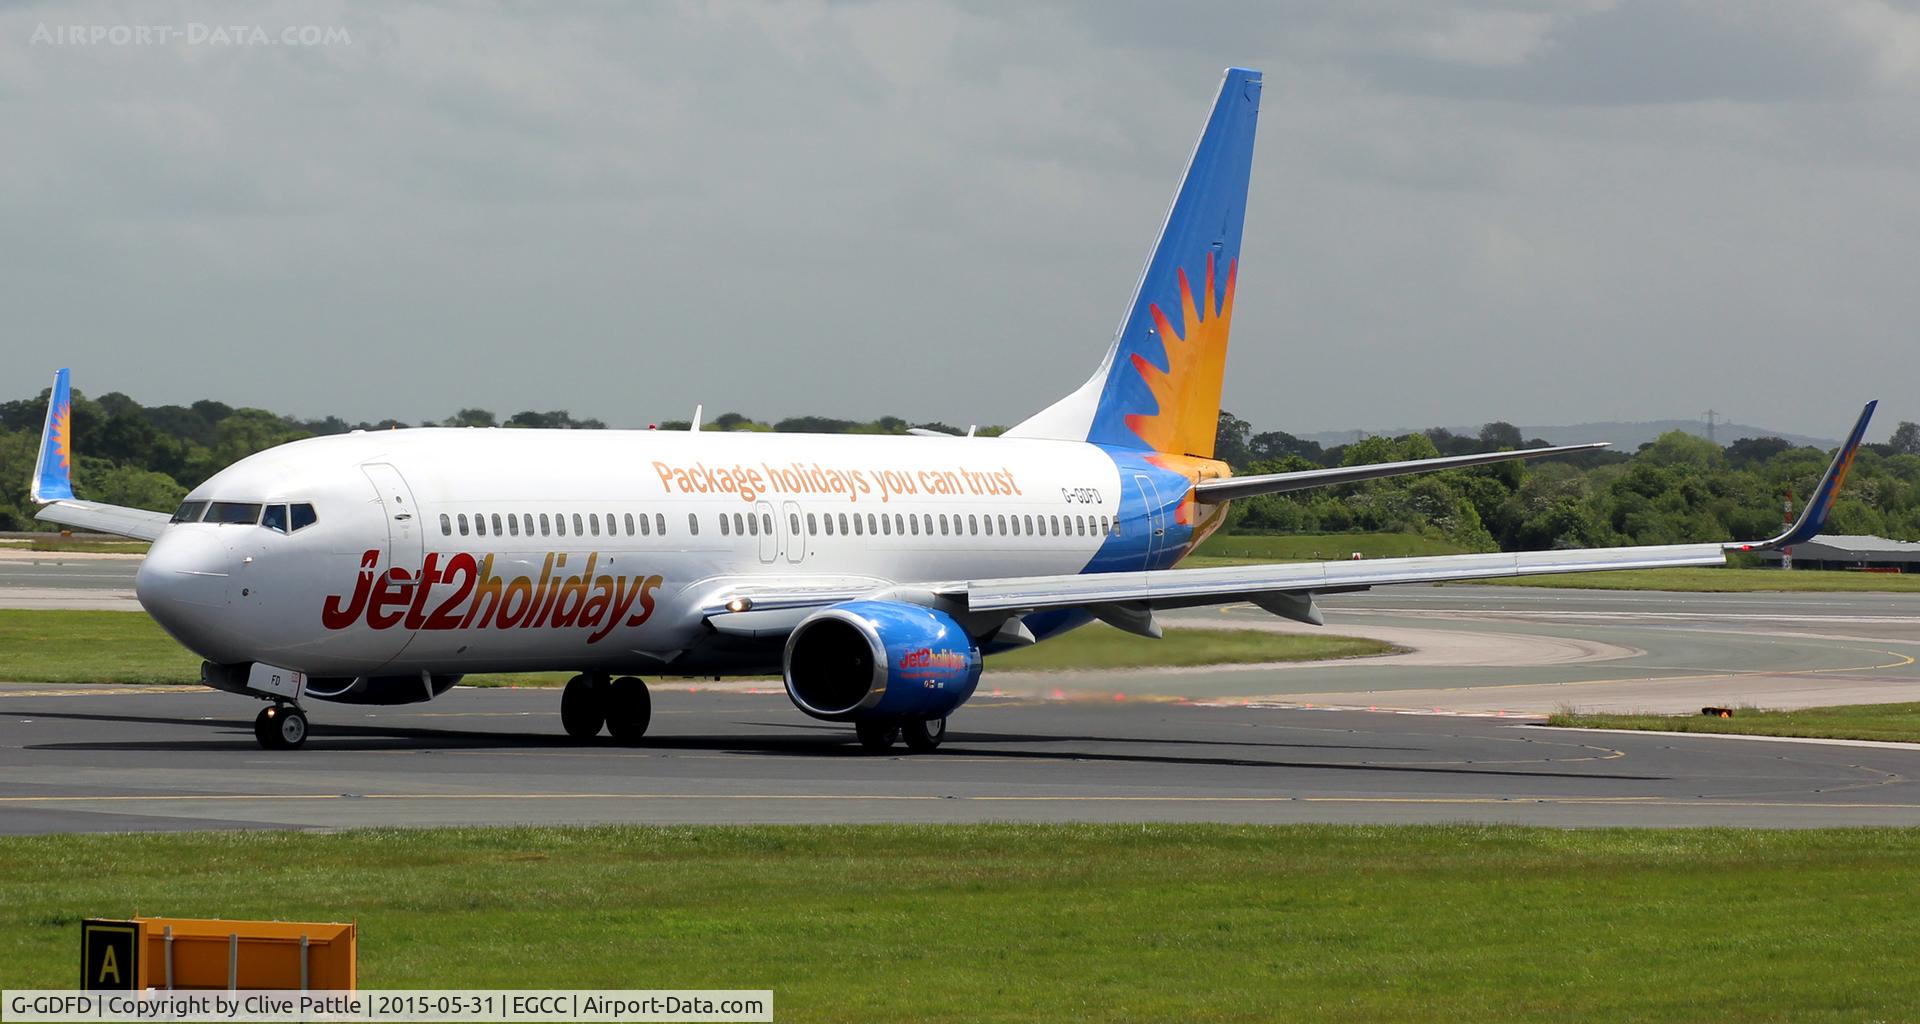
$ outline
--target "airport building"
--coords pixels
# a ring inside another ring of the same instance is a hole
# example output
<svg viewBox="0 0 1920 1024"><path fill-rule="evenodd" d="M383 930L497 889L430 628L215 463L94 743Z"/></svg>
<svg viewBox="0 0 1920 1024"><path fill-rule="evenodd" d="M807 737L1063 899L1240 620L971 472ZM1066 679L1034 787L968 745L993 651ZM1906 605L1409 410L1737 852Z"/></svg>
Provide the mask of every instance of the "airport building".
<svg viewBox="0 0 1920 1024"><path fill-rule="evenodd" d="M1792 547L1792 564L1794 569L1866 570L1896 572L1920 572L1920 543L1898 541L1871 535L1822 535ZM1780 551L1764 551L1758 556L1768 564L1778 565L1783 558Z"/></svg>

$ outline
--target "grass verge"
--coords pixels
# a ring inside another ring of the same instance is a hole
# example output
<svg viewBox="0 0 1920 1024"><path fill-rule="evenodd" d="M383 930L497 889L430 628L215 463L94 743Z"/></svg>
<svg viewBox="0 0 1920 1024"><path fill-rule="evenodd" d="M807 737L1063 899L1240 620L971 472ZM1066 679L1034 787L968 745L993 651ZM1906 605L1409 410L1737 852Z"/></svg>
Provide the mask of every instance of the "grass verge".
<svg viewBox="0 0 1920 1024"><path fill-rule="evenodd" d="M143 612L49 610L0 610L0 680L56 683L198 683L200 659L171 639ZM1292 661L1356 657L1395 652L1394 645L1369 639L1323 634L1299 635L1247 630L1169 630L1165 638L1154 642L1097 623L1032 647L993 656L988 667L998 670L1103 669ZM473 685L562 685L570 672L472 675L465 680Z"/></svg>
<svg viewBox="0 0 1920 1024"><path fill-rule="evenodd" d="M1208 538L1182 563L1182 567L1204 567L1212 565L1254 564L1281 561L1323 561L1348 559L1355 551L1367 558L1404 557L1466 553L1469 549L1440 540L1404 533L1351 534L1215 535Z"/></svg>
<svg viewBox="0 0 1920 1024"><path fill-rule="evenodd" d="M1617 590L1652 590L1686 592L1920 592L1920 574L1889 574L1834 571L1786 571L1762 568L1705 567L1559 574L1507 579L1494 579L1444 585L1482 585Z"/></svg>
<svg viewBox="0 0 1920 1024"><path fill-rule="evenodd" d="M1920 702L1830 706L1787 711L1734 708L1734 718L1721 718L1703 715L1624 715L1561 713L1549 717L1549 725L1582 728L1595 728L1873 740L1920 743Z"/></svg>
<svg viewBox="0 0 1920 1024"><path fill-rule="evenodd" d="M93 538L80 538L64 537L55 533L29 538L0 538L0 550L27 550L39 552L73 552L94 553L145 554L150 545L146 541Z"/></svg>
<svg viewBox="0 0 1920 1024"><path fill-rule="evenodd" d="M1920 830L1553 830L1498 827L1269 827L1130 825L635 827L92 835L0 839L0 983L11 989L72 985L79 917L133 914L359 921L365 987L772 988L780 1021L1278 1020L1299 1021L1827 1021L1911 1018L1920 1012L1920 974L1910 969L1920 925L1893 897L1920 887Z"/></svg>

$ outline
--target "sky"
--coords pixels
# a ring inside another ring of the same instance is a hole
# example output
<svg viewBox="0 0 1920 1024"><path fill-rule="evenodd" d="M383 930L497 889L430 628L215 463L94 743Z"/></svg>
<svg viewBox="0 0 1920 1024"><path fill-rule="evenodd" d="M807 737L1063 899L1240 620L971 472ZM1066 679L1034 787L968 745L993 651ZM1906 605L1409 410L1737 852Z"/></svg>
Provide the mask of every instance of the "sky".
<svg viewBox="0 0 1920 1024"><path fill-rule="evenodd" d="M0 7L0 398L33 395L62 364L88 394L123 391L148 405L213 398L310 417L439 419L459 408L566 410L625 426L719 411L1010 424L1079 385L1105 352L1226 65L1266 74L1224 404L1259 428L1294 432L1507 420L1525 424L1697 417L1703 412L1789 431L1838 437L1866 398L1886 398L1873 437L1911 418L1920 310L1920 7L1877 0L1512 3L1391 2L773 3L719 1L681 4L31 3Z"/></svg>

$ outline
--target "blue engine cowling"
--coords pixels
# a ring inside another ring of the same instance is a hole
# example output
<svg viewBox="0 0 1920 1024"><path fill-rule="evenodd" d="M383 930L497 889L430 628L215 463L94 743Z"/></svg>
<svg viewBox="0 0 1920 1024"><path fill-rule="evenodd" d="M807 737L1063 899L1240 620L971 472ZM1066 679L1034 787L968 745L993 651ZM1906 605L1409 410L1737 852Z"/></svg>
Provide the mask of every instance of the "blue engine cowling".
<svg viewBox="0 0 1920 1024"><path fill-rule="evenodd" d="M806 715L829 720L903 718L942 719L972 696L982 671L982 652L953 618L935 609L892 601L851 601L825 608L804 619L790 634L785 651L783 676L789 697Z"/></svg>

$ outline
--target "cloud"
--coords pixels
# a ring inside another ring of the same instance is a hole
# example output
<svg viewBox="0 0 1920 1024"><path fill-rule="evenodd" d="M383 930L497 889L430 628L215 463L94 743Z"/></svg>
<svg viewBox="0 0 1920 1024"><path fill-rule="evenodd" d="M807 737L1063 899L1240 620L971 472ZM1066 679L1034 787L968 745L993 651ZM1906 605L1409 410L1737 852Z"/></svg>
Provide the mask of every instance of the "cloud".
<svg viewBox="0 0 1920 1024"><path fill-rule="evenodd" d="M1166 4L730 3L591 7L284 5L256 8L180 1L139 12L143 24L335 25L352 38L340 46L46 46L31 42L39 25L124 25L121 4L31 5L0 10L0 123L18 143L0 165L0 223L11 335L10 394L29 394L55 362L71 363L88 391L123 390L152 402L211 397L316 415L438 417L458 407L560 408L626 425L685 415L695 401L764 415L900 413L959 422L1011 422L1078 384L1104 349L1224 64L1268 72L1227 403L1259 426L1301 430L1419 421L1657 418L1712 406L1786 429L1831 433L1863 396L1839 386L1811 396L1799 374L1815 351L1832 379L1887 379L1920 304L1904 281L1920 219L1909 177L1920 134L1908 113L1920 60L1920 22L1888 4Z"/></svg>

